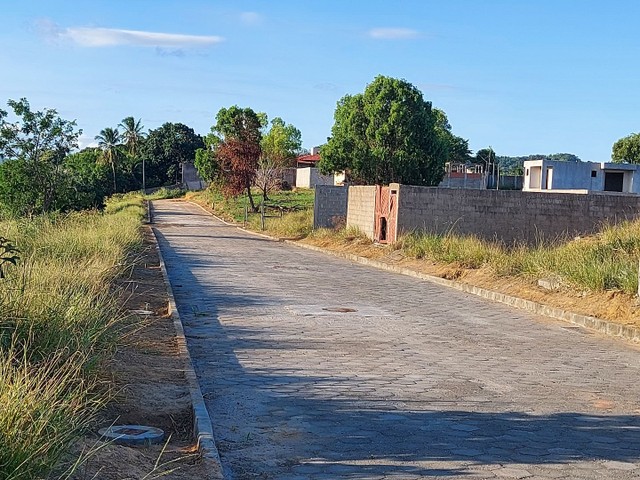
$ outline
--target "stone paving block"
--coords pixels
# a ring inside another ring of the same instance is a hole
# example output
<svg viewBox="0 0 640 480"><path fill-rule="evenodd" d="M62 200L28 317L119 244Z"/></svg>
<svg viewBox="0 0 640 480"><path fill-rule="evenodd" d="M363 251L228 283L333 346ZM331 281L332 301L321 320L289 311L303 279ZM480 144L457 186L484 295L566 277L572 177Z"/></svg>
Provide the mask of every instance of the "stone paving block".
<svg viewBox="0 0 640 480"><path fill-rule="evenodd" d="M156 227L196 369L212 420L223 465L230 478L305 479L322 478L508 478L631 479L640 477L640 392L638 347L598 335L586 335L561 323L409 277L385 272L244 233L181 201L155 201ZM361 313L323 310L352 307Z"/></svg>

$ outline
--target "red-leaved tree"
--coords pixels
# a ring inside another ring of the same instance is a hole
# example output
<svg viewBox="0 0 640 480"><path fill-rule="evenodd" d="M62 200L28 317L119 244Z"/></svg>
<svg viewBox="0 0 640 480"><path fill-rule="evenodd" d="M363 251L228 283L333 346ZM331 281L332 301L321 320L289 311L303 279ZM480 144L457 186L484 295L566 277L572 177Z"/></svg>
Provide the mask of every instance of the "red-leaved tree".
<svg viewBox="0 0 640 480"><path fill-rule="evenodd" d="M266 116L257 114L250 108L241 109L235 105L228 109L222 108L216 116L217 123L214 129L222 138L217 148L216 156L219 164L222 187L226 195L237 195L246 190L252 210L257 211L251 192L251 187L255 179L258 163L261 153L261 141L262 135L261 130L266 123Z"/></svg>
<svg viewBox="0 0 640 480"><path fill-rule="evenodd" d="M260 156L260 145L253 142L238 140L231 138L220 143L217 150L217 157L223 179L222 186L223 193L227 196L236 196L246 190L252 210L256 210L255 204L251 192L251 187L255 178L258 165L258 160Z"/></svg>

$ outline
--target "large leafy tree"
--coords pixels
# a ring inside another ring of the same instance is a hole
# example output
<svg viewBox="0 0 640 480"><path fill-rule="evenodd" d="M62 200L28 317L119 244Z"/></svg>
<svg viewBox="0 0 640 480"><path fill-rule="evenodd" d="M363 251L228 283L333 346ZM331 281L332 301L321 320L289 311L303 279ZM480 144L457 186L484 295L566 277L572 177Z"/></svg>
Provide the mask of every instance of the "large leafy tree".
<svg viewBox="0 0 640 480"><path fill-rule="evenodd" d="M466 164L467 162L471 161L471 153L468 146L469 141L457 136L452 133L452 128L445 113L441 109L434 108L433 113L435 120L434 128L437 139L434 146L434 150L438 156L444 156L446 161Z"/></svg>
<svg viewBox="0 0 640 480"><path fill-rule="evenodd" d="M96 208L102 207L104 202L104 198L113 192L109 186L110 169L108 165L101 161L102 151L97 148L86 148L79 152L70 154L65 158L63 166L69 180L70 195L73 197L73 207L77 209Z"/></svg>
<svg viewBox="0 0 640 480"><path fill-rule="evenodd" d="M622 138L615 142L612 148L612 160L617 163L621 163L625 162L639 164L640 162L640 133L634 133Z"/></svg>
<svg viewBox="0 0 640 480"><path fill-rule="evenodd" d="M280 186L283 169L290 167L294 167L296 159L301 150L301 132L294 126L285 122L281 118L275 117L271 122L270 130L263 136L261 143L261 153L258 164L256 175L255 183L262 192L263 200L268 200L268 193L272 190Z"/></svg>
<svg viewBox="0 0 640 480"><path fill-rule="evenodd" d="M246 191L252 210L257 210L251 192L251 188L255 179L261 152L262 129L266 124L267 120L266 115L257 113L250 108L241 108L236 105L229 108L221 108L216 117L216 124L212 130L220 136L220 141L217 147L216 156L219 167L219 174L223 191L226 195L233 196Z"/></svg>
<svg viewBox="0 0 640 480"><path fill-rule="evenodd" d="M140 157L146 162L147 186L151 187L179 183L180 168L183 163L194 162L197 150L205 147L202 137L195 133L193 129L181 123L172 123L168 122L156 129L150 130L140 150Z"/></svg>
<svg viewBox="0 0 640 480"><path fill-rule="evenodd" d="M106 164L110 166L112 171L113 191L117 192L116 173L116 169L122 155L121 144L122 138L120 133L117 128L108 127L100 131L100 133L94 137L98 141L98 145L102 152L101 160Z"/></svg>
<svg viewBox="0 0 640 480"><path fill-rule="evenodd" d="M321 153L320 169L325 173L346 170L352 180L359 183L378 184L397 182L419 185L437 185L442 177L449 150L445 125L430 103L424 100L422 94L415 86L403 80L378 75L362 94L344 96L338 103L335 113L335 122L332 128L332 134Z"/></svg>
<svg viewBox="0 0 640 480"><path fill-rule="evenodd" d="M72 149L77 147L77 140L82 131L76 128L76 122L62 119L53 108L33 112L27 99L23 98L17 101L11 99L7 102L13 113L14 121L9 120L7 111L0 110L0 160L5 160L0 165L0 202L6 211L16 215L30 215L63 207L66 202L67 180L64 173L63 160Z"/></svg>
<svg viewBox="0 0 640 480"><path fill-rule="evenodd" d="M205 181L210 183L215 181L219 178L220 170L217 158L217 149L221 141L220 137L213 132L212 132L203 137L204 147L197 150L196 153L194 165L196 168L200 177Z"/></svg>

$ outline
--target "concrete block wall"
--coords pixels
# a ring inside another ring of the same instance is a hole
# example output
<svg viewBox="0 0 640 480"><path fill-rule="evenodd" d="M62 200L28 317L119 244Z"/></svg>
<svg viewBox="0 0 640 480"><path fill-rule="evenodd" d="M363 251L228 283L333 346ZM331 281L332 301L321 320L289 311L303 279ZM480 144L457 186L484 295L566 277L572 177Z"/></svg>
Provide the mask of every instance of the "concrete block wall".
<svg viewBox="0 0 640 480"><path fill-rule="evenodd" d="M482 176L469 176L465 177L451 176L445 176L441 182L440 181L439 187L450 188L484 189L486 188L486 178Z"/></svg>
<svg viewBox="0 0 640 480"><path fill-rule="evenodd" d="M501 175L499 179L499 188L501 189L518 190L522 190L523 186L523 175Z"/></svg>
<svg viewBox="0 0 640 480"><path fill-rule="evenodd" d="M321 228L333 228L342 225L346 222L347 213L348 191L348 187L323 185L317 185L315 190L314 205L314 229Z"/></svg>
<svg viewBox="0 0 640 480"><path fill-rule="evenodd" d="M350 186L348 193L347 222L347 227L356 227L371 239L374 239L375 221L375 206L376 186Z"/></svg>
<svg viewBox="0 0 640 480"><path fill-rule="evenodd" d="M606 223L613 223L640 217L640 196L634 195L587 194L561 194L534 192L491 190L470 190L408 186L402 185L399 192L398 219L398 230L400 234L416 230L422 230L440 234L444 234L451 231L462 235L475 235L487 239L496 239L506 243L521 242L534 243L539 240L548 241L561 237L591 233L598 230Z"/></svg>
<svg viewBox="0 0 640 480"><path fill-rule="evenodd" d="M284 168L281 173L281 180L283 185L285 184L289 187L294 187L296 184L296 167L290 168Z"/></svg>

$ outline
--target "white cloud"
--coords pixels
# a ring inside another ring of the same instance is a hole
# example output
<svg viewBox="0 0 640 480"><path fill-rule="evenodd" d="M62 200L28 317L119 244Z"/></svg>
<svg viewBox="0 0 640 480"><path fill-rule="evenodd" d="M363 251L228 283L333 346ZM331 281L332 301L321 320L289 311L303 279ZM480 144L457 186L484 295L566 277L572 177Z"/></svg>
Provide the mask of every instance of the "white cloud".
<svg viewBox="0 0 640 480"><path fill-rule="evenodd" d="M421 34L417 31L412 29L404 28L374 28L369 30L368 34L371 38L376 39L390 40L401 39L409 39L418 38Z"/></svg>
<svg viewBox="0 0 640 480"><path fill-rule="evenodd" d="M322 82L324 83L320 83L313 85L313 88L316 89L324 91L334 92L338 90L339 88L336 84L329 82Z"/></svg>
<svg viewBox="0 0 640 480"><path fill-rule="evenodd" d="M39 20L38 25L39 31L47 38L51 40L67 40L83 47L104 47L128 45L167 48L203 47L217 44L225 40L221 36L198 35L191 35L120 29L89 27L77 27L61 28L49 20Z"/></svg>
<svg viewBox="0 0 640 480"><path fill-rule="evenodd" d="M88 147L97 147L98 145L97 141L92 137L84 133L79 136L78 141L78 149L81 150Z"/></svg>
<svg viewBox="0 0 640 480"><path fill-rule="evenodd" d="M263 16L256 12L248 11L250 12L241 12L240 17L241 22L247 25L257 25L263 22Z"/></svg>

